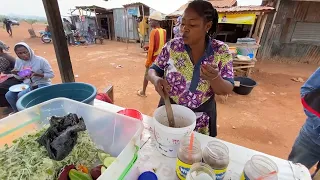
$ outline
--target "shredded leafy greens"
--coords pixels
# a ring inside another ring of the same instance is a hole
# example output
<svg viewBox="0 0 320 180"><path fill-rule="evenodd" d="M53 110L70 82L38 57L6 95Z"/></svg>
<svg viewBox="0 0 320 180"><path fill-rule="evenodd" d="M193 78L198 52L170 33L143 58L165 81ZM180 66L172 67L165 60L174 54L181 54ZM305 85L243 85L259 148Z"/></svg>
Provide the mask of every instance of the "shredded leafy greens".
<svg viewBox="0 0 320 180"><path fill-rule="evenodd" d="M13 145L9 147L7 144L4 148L0 150L0 180L14 180L18 179L31 180L52 180L56 178L58 173L63 166L73 164L80 164L84 165L88 167L92 167L97 160L98 156L98 152L101 152L96 147L94 143L89 136L88 132L86 131L79 132L78 135L77 143L70 154L66 158L61 161L57 161L53 160L48 157L46 149L42 146L40 146L36 140L38 138L47 130L44 128L33 134L26 135L17 139L13 141Z"/></svg>

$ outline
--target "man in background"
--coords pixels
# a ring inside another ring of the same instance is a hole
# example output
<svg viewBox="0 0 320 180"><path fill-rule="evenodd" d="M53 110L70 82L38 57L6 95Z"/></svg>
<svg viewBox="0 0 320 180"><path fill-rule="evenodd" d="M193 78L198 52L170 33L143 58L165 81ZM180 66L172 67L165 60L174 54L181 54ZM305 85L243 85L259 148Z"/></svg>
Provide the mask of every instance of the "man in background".
<svg viewBox="0 0 320 180"><path fill-rule="evenodd" d="M71 23L65 18L63 18L63 27L67 37L68 43L70 45L75 45L75 41L72 30L71 25Z"/></svg>
<svg viewBox="0 0 320 180"><path fill-rule="evenodd" d="M319 171L320 165L320 104L320 68L318 68L309 78L301 88L301 95L302 99L301 99L307 119L302 127L298 136L296 139L291 152L289 156L289 160L295 163L301 163L309 169L313 167L314 165L318 164L316 172Z"/></svg>
<svg viewBox="0 0 320 180"><path fill-rule="evenodd" d="M145 38L145 36L147 36L148 29L147 18L145 17L140 17L141 21L140 20L138 29L140 41L141 47L142 48L144 44Z"/></svg>
<svg viewBox="0 0 320 180"><path fill-rule="evenodd" d="M163 19L161 13L157 11L154 11L149 17L149 23L152 29L150 33L149 40L149 47L147 55L147 59L145 64L146 70L144 75L143 86L142 90L139 90L137 94L142 97L146 97L146 90L148 83L147 76L149 68L155 60L160 53L166 41L166 30L161 28L160 23Z"/></svg>
<svg viewBox="0 0 320 180"><path fill-rule="evenodd" d="M3 26L5 26L6 30L10 37L12 37L12 30L11 25L12 27L12 21L6 18L5 18L3 22Z"/></svg>

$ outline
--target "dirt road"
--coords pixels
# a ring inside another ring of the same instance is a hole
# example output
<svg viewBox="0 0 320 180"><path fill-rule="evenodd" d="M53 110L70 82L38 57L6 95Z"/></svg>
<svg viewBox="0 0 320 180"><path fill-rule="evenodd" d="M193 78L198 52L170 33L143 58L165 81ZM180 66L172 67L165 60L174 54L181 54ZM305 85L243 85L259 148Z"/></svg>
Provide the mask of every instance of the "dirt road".
<svg viewBox="0 0 320 180"><path fill-rule="evenodd" d="M300 103L299 90L302 83L294 82L289 79L295 77L301 77L305 79L318 67L314 65L298 64L279 64L267 62L263 62L258 64L252 77L259 83L250 95L246 96L233 95L229 97L226 103L222 104L218 96L218 120L219 128L218 137L224 140L273 155L282 158L287 158L289 152L296 136L301 126L305 120L305 116ZM136 95L136 91L141 88L143 75L145 71L144 65L145 55L139 47L139 44L129 44L127 49L125 43L110 41L105 41L104 45L97 45L73 47L69 48L73 66L74 74L77 75L76 81L94 84L101 92L107 85L112 84L115 88L115 103L121 106L135 108L146 114L151 115L156 107L159 97L150 84L147 90L148 98L141 98ZM60 83L60 76L56 61L54 49L52 44L42 44L39 38L30 39L27 30L30 26L28 24L22 23L20 27L13 28L14 38L9 38L5 31L0 28L0 39L12 47L19 41L25 41L35 50L36 54L44 57L49 60L55 72L56 76L54 83ZM35 24L34 27L36 31L44 29L44 26ZM116 68L119 64L123 68ZM10 52L14 56L12 48Z"/></svg>

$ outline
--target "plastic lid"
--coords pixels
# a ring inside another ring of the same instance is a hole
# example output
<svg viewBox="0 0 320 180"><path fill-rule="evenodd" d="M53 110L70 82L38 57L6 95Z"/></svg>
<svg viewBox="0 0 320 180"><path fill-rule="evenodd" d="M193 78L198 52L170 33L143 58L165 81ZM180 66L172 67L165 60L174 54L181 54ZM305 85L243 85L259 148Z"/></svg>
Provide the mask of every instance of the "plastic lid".
<svg viewBox="0 0 320 180"><path fill-rule="evenodd" d="M143 173L139 176L138 180L158 180L158 179L155 173L151 172L152 171L148 171Z"/></svg>

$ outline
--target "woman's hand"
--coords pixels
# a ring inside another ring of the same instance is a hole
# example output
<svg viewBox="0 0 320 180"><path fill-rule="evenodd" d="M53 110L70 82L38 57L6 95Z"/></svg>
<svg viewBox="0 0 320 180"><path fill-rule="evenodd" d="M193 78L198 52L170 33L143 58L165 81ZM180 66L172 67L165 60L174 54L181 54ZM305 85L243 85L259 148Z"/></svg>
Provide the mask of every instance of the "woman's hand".
<svg viewBox="0 0 320 180"><path fill-rule="evenodd" d="M17 75L19 71L15 69L14 68L11 72L12 74Z"/></svg>
<svg viewBox="0 0 320 180"><path fill-rule="evenodd" d="M215 64L204 64L206 65L201 65L200 73L200 77L204 79L209 81L210 82L216 79L220 76L220 72L218 66Z"/></svg>
<svg viewBox="0 0 320 180"><path fill-rule="evenodd" d="M220 95L226 95L231 93L233 89L233 84L228 81L223 79L220 75L220 72L218 66L215 64L211 64L213 65L206 64L208 65L202 65L201 68L200 74L201 78L202 78L209 81L212 89L215 94Z"/></svg>
<svg viewBox="0 0 320 180"><path fill-rule="evenodd" d="M161 97L164 97L164 91L166 91L168 93L170 91L170 87L165 79L155 76L155 78L154 76L151 82L154 84L155 88L155 89Z"/></svg>
<svg viewBox="0 0 320 180"><path fill-rule="evenodd" d="M39 77L43 78L45 76L43 74L33 73L31 77Z"/></svg>

